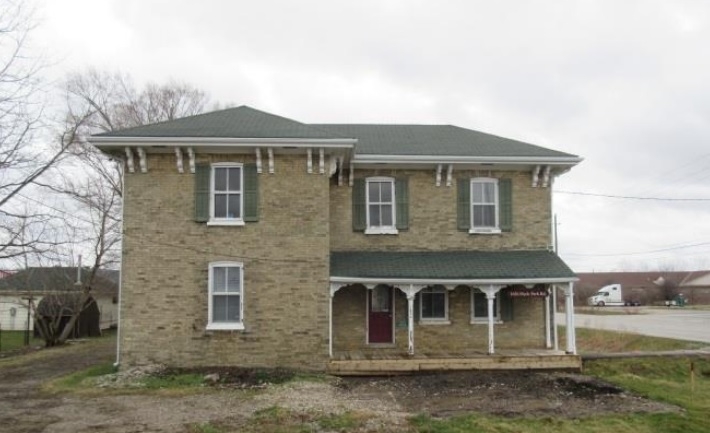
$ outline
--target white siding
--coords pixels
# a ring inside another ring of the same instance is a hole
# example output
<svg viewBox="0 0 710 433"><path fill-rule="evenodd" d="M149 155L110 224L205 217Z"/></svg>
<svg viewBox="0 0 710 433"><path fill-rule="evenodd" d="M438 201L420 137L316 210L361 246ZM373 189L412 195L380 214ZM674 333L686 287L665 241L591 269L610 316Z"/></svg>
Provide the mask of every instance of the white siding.
<svg viewBox="0 0 710 433"><path fill-rule="evenodd" d="M0 295L0 326L2 330L13 331L22 331L27 329L27 316L28 312L26 300L22 300L20 296L10 295ZM33 319L30 317L30 330L33 330ZM13 317L11 309L15 308L15 313ZM39 302L42 298L36 298L35 303Z"/></svg>

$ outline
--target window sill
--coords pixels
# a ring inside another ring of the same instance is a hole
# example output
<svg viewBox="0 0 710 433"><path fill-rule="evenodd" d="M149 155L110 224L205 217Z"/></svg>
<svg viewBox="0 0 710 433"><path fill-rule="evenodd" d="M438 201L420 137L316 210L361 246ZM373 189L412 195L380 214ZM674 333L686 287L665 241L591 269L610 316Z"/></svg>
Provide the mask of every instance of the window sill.
<svg viewBox="0 0 710 433"><path fill-rule="evenodd" d="M399 231L395 228L370 227L365 230L365 234L368 235L397 235Z"/></svg>
<svg viewBox="0 0 710 433"><path fill-rule="evenodd" d="M245 222L241 219L235 219L233 220L211 220L207 222L207 226L244 226Z"/></svg>
<svg viewBox="0 0 710 433"><path fill-rule="evenodd" d="M476 320L471 320L470 323L472 325L486 325L488 324L488 320L486 319L474 319ZM494 319L494 324L501 324L505 323L503 321L498 319Z"/></svg>
<svg viewBox="0 0 710 433"><path fill-rule="evenodd" d="M438 325L451 325L451 324L450 320L446 319L420 319L419 324L423 326Z"/></svg>
<svg viewBox="0 0 710 433"><path fill-rule="evenodd" d="M469 234L493 235L501 234L502 233L500 229L494 228L486 229L480 228L478 229L469 229Z"/></svg>
<svg viewBox="0 0 710 433"><path fill-rule="evenodd" d="M211 331L242 331L245 329L243 323L213 323L207 325L206 330Z"/></svg>

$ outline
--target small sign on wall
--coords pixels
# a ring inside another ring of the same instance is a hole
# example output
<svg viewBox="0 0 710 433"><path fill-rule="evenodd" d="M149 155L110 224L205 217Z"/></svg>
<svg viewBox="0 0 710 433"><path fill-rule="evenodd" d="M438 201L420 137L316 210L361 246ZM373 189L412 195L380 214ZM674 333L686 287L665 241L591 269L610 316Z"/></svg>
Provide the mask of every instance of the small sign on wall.
<svg viewBox="0 0 710 433"><path fill-rule="evenodd" d="M508 296L512 298L524 298L543 297L547 297L547 290L539 290L533 289L529 290L523 289L514 289L509 291L508 292Z"/></svg>

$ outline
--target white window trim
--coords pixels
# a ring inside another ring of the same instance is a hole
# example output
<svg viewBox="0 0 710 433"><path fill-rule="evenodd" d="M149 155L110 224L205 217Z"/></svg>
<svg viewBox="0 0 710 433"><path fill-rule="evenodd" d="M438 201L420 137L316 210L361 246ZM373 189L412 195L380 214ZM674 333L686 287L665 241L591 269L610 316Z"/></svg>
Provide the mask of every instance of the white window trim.
<svg viewBox="0 0 710 433"><path fill-rule="evenodd" d="M208 323L206 329L209 330L244 330L244 295L245 291L244 284L244 267L242 262L219 261L209 263L208 288ZM213 323L213 269L217 267L234 267L240 269L240 322L218 323Z"/></svg>
<svg viewBox="0 0 710 433"><path fill-rule="evenodd" d="M370 177L366 179L365 191L366 201L366 227L365 234L384 235L388 235L398 234L398 231L396 227L396 188L395 179L391 177ZM369 186L370 182L387 182L391 183L392 191L392 226L371 226L370 221L370 209Z"/></svg>
<svg viewBox="0 0 710 433"><path fill-rule="evenodd" d="M469 234L499 234L501 233L499 217L500 210L499 199L499 187L497 178L483 177L479 177L475 178L472 178L469 185L470 213L470 225ZM494 185L494 203L495 209L494 213L495 217L495 226L490 226L476 227L474 224L474 212L473 187L474 183L490 183Z"/></svg>
<svg viewBox="0 0 710 433"><path fill-rule="evenodd" d="M475 288L471 288L470 298L471 302L470 319L470 324L488 324L488 317L475 317L475 308L474 293L482 293L485 297L485 293ZM496 315L494 318L494 324L500 324L504 323L501 317L501 307L500 296L502 292L500 290L496 295L495 303ZM486 300L487 303L487 297Z"/></svg>
<svg viewBox="0 0 710 433"><path fill-rule="evenodd" d="M243 217L244 213L244 168L242 163L222 162L220 163L212 163L210 171L210 201L209 206L210 214L210 218L206 225L210 226L244 226L245 224ZM241 214L239 218L218 218L214 216L214 198L216 193L214 188L215 184L215 168L240 168L240 183L241 189L239 193L240 197L240 210Z"/></svg>
<svg viewBox="0 0 710 433"><path fill-rule="evenodd" d="M449 317L449 291L444 288L433 286L424 289L419 292L419 323L423 325L447 325L451 324ZM445 314L443 318L427 318L423 317L423 295L427 289L435 289L439 293L443 293L445 298Z"/></svg>

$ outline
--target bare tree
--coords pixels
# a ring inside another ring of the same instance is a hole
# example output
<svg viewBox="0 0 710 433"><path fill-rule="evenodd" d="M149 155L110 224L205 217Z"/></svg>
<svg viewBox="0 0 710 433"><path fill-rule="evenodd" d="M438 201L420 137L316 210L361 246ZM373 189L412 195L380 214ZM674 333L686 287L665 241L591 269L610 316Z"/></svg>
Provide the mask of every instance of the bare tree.
<svg viewBox="0 0 710 433"><path fill-rule="evenodd" d="M45 128L41 121L43 112L42 88L39 76L43 62L29 53L28 39L33 27L33 11L26 1L0 0L0 259L16 257L27 251L40 252L42 239L28 235L37 231L26 230L31 226L43 226L46 221L46 215L34 215L25 213L20 198L21 192L40 179L47 171L61 160L65 153L66 146L63 142L55 146L49 146L38 143L37 137Z"/></svg>
<svg viewBox="0 0 710 433"><path fill-rule="evenodd" d="M75 241L85 244L91 243L93 261L82 284L76 287L73 297L62 296L55 300L56 306L70 304L67 308L56 308L48 313L65 314L70 311L70 318L60 330L56 328L62 322L54 315L38 326L46 328L40 330L49 345L62 344L70 335L83 309L90 305L92 284L100 268L113 266L119 261L121 240L121 214L123 190L123 162L111 159L99 151L88 142L89 135L174 119L202 112L208 100L205 93L189 85L172 82L165 85L149 84L140 92L136 91L129 77L119 73L111 74L90 70L84 73L71 75L66 82L65 93L67 106L64 127L59 139L63 147L67 145L72 158L64 164L60 180L43 186L71 198L78 208L78 217Z"/></svg>

